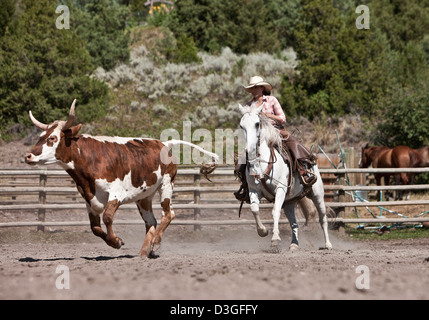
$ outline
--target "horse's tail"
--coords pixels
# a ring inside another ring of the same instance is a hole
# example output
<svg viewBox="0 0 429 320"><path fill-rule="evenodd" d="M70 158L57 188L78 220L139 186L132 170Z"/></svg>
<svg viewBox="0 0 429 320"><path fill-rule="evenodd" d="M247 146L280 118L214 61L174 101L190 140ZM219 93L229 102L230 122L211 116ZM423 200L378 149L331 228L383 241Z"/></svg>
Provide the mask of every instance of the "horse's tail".
<svg viewBox="0 0 429 320"><path fill-rule="evenodd" d="M302 211L305 218L305 226L307 225L309 221L315 218L316 214L317 211L315 206L314 206L312 201L308 198L306 197L302 197L298 202L298 203L300 206Z"/></svg>
<svg viewBox="0 0 429 320"><path fill-rule="evenodd" d="M416 150L412 149L410 150L409 151L410 163L410 167L419 167L421 163L421 159L420 155Z"/></svg>

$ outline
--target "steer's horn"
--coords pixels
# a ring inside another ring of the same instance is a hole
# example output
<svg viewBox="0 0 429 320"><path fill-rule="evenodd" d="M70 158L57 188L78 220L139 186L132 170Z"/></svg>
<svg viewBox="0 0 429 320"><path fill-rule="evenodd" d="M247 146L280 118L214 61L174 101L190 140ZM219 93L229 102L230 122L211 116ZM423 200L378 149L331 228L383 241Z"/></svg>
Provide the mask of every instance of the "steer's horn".
<svg viewBox="0 0 429 320"><path fill-rule="evenodd" d="M70 110L67 122L65 124L62 129L63 131L67 130L71 127L72 127L75 121L75 109L76 99L74 99L72 104Z"/></svg>
<svg viewBox="0 0 429 320"><path fill-rule="evenodd" d="M44 131L48 130L49 126L50 125L44 124L39 121L33 116L31 111L29 111L30 118L34 125L40 129Z"/></svg>

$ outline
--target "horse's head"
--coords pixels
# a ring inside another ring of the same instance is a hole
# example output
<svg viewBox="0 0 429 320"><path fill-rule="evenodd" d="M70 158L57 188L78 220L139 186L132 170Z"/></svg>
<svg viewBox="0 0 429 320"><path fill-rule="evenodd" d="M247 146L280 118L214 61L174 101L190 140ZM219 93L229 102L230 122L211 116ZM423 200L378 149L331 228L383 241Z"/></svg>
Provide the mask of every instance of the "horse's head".
<svg viewBox="0 0 429 320"><path fill-rule="evenodd" d="M242 117L240 122L240 126L243 131L246 142L246 151L248 154L250 159L256 158L257 154L256 155L257 146L260 135L260 124L261 120L259 114L262 110L262 105L256 108L252 106L246 106L244 107L239 104L239 109L242 114Z"/></svg>
<svg viewBox="0 0 429 320"><path fill-rule="evenodd" d="M361 161L359 165L360 168L368 168L371 164L372 163L376 161L380 164L378 160L386 154L389 150L393 150L386 146L375 146L369 147L368 143L366 146L362 148L362 156Z"/></svg>
<svg viewBox="0 0 429 320"><path fill-rule="evenodd" d="M361 154L361 158L359 162L359 167L362 168L368 168L372 160L369 158L368 154L369 148L369 144L367 143L363 148L362 146Z"/></svg>

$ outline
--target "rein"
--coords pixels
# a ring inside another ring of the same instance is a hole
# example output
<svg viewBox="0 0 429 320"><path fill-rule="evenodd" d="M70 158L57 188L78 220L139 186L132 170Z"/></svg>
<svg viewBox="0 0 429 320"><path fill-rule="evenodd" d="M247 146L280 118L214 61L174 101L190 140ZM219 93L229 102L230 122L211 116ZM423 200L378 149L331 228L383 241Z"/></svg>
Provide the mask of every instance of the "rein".
<svg viewBox="0 0 429 320"><path fill-rule="evenodd" d="M257 173L253 172L251 172L251 175L257 179L259 179L266 190L269 193L274 197L275 197L275 195L268 187L266 183L266 177L271 171L273 167L273 165L277 160L277 159L274 152L274 148L275 147L271 146L270 151L270 160L266 163L268 163L268 165L265 171L262 175L258 175Z"/></svg>

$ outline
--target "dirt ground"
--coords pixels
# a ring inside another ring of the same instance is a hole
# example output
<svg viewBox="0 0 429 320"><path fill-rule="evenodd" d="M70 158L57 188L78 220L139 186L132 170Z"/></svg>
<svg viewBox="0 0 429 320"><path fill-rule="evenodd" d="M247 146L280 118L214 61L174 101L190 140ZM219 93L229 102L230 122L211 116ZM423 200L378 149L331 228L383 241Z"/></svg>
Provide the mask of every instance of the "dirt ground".
<svg viewBox="0 0 429 320"><path fill-rule="evenodd" d="M323 243L322 231L317 223L312 223L308 226L300 228L300 251L289 252L290 232L289 226L281 225L282 249L280 253L269 252L270 237L260 239L253 226L236 226L232 227L204 226L198 231L194 231L192 226L170 226L166 233L157 259L141 259L137 255L143 240L143 226L116 226L116 232L126 243L119 251L109 247L84 227L68 227L45 233L37 232L32 228L10 228L0 230L0 299L188 299L232 299L237 300L272 299L428 299L429 275L429 238L388 241L365 242L352 240L336 231L330 231L333 250L318 250ZM66 285L64 265L67 269L69 289L57 289L57 283ZM357 289L358 285L370 287Z"/></svg>

